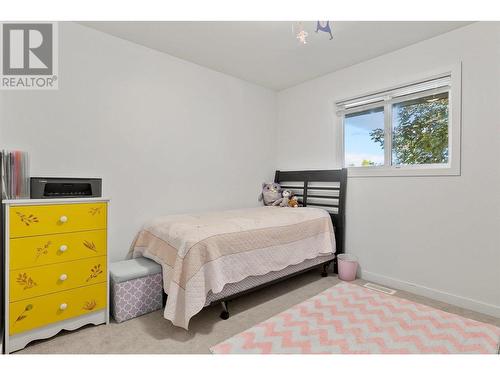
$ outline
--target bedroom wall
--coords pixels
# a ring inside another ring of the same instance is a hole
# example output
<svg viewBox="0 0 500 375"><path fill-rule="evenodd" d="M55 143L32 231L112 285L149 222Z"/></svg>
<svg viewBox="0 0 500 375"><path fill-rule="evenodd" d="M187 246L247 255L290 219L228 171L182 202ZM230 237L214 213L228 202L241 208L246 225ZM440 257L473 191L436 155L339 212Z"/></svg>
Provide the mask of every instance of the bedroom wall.
<svg viewBox="0 0 500 375"><path fill-rule="evenodd" d="M111 198L110 215L110 259L115 260L124 258L135 234L145 220L158 215L216 209L256 206L262 180L273 178L274 168L273 158L275 115L275 96L274 92L74 23L59 23L59 91L0 91L0 148L16 148L27 150L31 157L31 174L43 176L94 176L103 178L103 194Z"/></svg>
<svg viewBox="0 0 500 375"><path fill-rule="evenodd" d="M500 99L500 23L486 23L480 22L319 78L278 93L278 132L277 169L338 168L337 141L333 109L335 101L426 77L426 73L462 61L462 176L436 177L377 177L349 178L347 201L347 251L359 256L362 278L404 289L500 317L500 169L497 164L500 157L500 122L498 114Z"/></svg>

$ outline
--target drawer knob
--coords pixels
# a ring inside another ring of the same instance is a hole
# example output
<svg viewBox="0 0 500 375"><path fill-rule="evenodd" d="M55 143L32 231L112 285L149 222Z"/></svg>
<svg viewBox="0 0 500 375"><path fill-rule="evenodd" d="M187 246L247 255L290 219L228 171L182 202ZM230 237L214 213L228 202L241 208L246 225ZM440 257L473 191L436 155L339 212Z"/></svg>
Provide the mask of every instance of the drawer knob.
<svg viewBox="0 0 500 375"><path fill-rule="evenodd" d="M67 305L66 303L62 303L59 307L60 310L63 311L67 309Z"/></svg>
<svg viewBox="0 0 500 375"><path fill-rule="evenodd" d="M63 216L60 217L59 221L62 223L66 223L68 221L68 217L63 215Z"/></svg>
<svg viewBox="0 0 500 375"><path fill-rule="evenodd" d="M68 246L66 245L61 245L59 249L61 252L65 252L68 248Z"/></svg>
<svg viewBox="0 0 500 375"><path fill-rule="evenodd" d="M59 278L60 281L65 281L67 278L67 274L61 274Z"/></svg>

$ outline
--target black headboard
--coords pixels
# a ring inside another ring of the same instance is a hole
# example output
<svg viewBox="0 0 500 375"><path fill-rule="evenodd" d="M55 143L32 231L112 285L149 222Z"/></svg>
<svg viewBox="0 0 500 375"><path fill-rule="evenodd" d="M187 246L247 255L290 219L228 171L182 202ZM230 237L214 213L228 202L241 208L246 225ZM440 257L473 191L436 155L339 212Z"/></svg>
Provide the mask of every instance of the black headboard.
<svg viewBox="0 0 500 375"><path fill-rule="evenodd" d="M275 174L275 181L281 185L283 189L292 190L299 200L304 206L315 206L323 208L329 212L333 222L336 240L336 254L344 253L345 233L345 210L347 175L347 168L335 170L319 170L297 171L281 171L277 170Z"/></svg>

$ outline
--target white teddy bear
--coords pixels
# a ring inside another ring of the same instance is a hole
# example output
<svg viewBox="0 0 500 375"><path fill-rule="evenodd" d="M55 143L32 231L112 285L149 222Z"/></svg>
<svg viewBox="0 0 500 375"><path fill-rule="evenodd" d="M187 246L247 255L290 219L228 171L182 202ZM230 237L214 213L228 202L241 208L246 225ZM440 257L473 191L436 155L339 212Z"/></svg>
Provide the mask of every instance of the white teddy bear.
<svg viewBox="0 0 500 375"><path fill-rule="evenodd" d="M290 198L291 198L292 194L293 193L289 190L283 190L282 193L282 198L281 198L277 200L273 203L273 206L277 206L278 205L281 207L288 207Z"/></svg>

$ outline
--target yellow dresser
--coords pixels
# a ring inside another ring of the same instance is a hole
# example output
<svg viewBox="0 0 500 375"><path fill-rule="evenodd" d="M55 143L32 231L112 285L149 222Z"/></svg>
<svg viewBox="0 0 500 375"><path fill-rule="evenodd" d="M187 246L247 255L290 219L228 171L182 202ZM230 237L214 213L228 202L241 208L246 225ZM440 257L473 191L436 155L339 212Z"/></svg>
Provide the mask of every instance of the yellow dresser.
<svg viewBox="0 0 500 375"><path fill-rule="evenodd" d="M108 293L107 218L108 200L101 198L77 199L9 200L3 202L5 211L5 353L21 349L31 341L52 336L63 330L73 330L89 323L100 324L109 322Z"/></svg>

